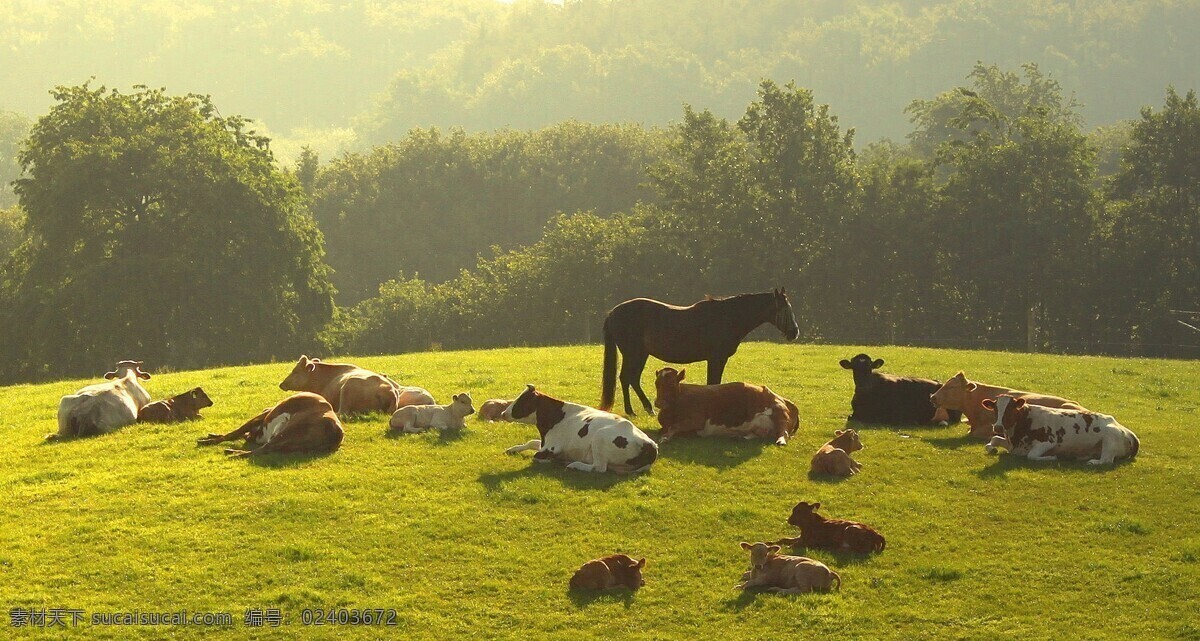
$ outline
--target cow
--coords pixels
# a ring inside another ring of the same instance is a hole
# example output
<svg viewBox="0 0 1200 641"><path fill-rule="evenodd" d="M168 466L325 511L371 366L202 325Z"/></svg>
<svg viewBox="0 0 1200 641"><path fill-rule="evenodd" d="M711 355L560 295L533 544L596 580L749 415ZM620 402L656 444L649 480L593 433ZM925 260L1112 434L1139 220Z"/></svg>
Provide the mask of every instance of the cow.
<svg viewBox="0 0 1200 641"><path fill-rule="evenodd" d="M497 399L491 399L484 402L479 409L478 415L481 420L485 420L493 422L504 420L502 416L504 409L513 402L511 400Z"/></svg>
<svg viewBox="0 0 1200 641"><path fill-rule="evenodd" d="M624 554L617 554L589 561L574 573L569 583L569 590L607 590L617 588L625 588L635 591L646 584L641 573L646 565L646 558L636 559Z"/></svg>
<svg viewBox="0 0 1200 641"><path fill-rule="evenodd" d="M189 391L179 394L167 399L149 403L140 409L137 418L138 422L150 422L165 423L196 419L200 418L199 411L204 408L213 406L213 402L199 386Z"/></svg>
<svg viewBox="0 0 1200 641"><path fill-rule="evenodd" d="M786 445L788 438L799 428L799 415L796 406L790 401L774 393L766 387L738 382L710 385L696 385L683 383L687 369L677 370L667 367L657 371L655 381L657 395L654 404L659 409L658 420L662 428L659 441L663 444L676 435L722 436L773 440L777 445Z"/></svg>
<svg viewBox="0 0 1200 641"><path fill-rule="evenodd" d="M852 370L855 389L851 402L852 412L849 418L865 423L897 425L909 425L935 423L942 425L960 422L962 411L949 411L931 406L928 399L941 385L936 380L887 374L876 371L884 365L884 359L872 360L867 354L861 353L850 359L840 361L841 368Z"/></svg>
<svg viewBox="0 0 1200 641"><path fill-rule="evenodd" d="M507 449L506 454L515 454L529 450L536 450L533 459L538 462L560 461L566 463L569 469L592 472L639 473L648 470L658 455L658 445L628 420L612 413L557 399L537 391L531 383L503 412L503 418L536 426L541 437Z"/></svg>
<svg viewBox="0 0 1200 641"><path fill-rule="evenodd" d="M402 431L406 433L417 433L432 428L442 431L463 429L465 417L475 412L470 395L464 392L453 396L453 403L446 405L409 405L396 410L389 422L389 428L394 431Z"/></svg>
<svg viewBox="0 0 1200 641"><path fill-rule="evenodd" d="M948 380L929 397L933 405L950 411L957 410L961 411L966 415L970 427L968 436L986 440L992 438L995 413L982 405L984 400L994 400L1001 394L1024 398L1029 405L1085 411L1077 402L1054 396L1022 391L970 381L966 377L963 371L959 371L956 375Z"/></svg>
<svg viewBox="0 0 1200 641"><path fill-rule="evenodd" d="M319 358L312 358L302 355L290 373L280 384L281 390L310 392L321 395L334 407L334 411L344 415L378 411L391 413L406 405L430 405L435 403L433 397L424 389L417 387L402 387L388 377L351 364L339 363L322 363Z"/></svg>
<svg viewBox="0 0 1200 641"><path fill-rule="evenodd" d="M150 396L138 380L149 380L151 376L141 370L142 361L123 360L118 362L114 370L104 374L105 382L86 386L74 393L61 397L58 409L58 433L46 436L47 440L54 440L89 436L110 432L137 421L139 410L149 402Z"/></svg>
<svg viewBox="0 0 1200 641"><path fill-rule="evenodd" d="M863 466L851 458L850 453L864 449L857 432L853 429L835 431L835 438L823 445L814 455L811 461L810 473L822 475L843 476L850 476L858 473Z"/></svg>
<svg viewBox="0 0 1200 641"><path fill-rule="evenodd" d="M822 549L838 553L869 554L875 552L882 552L887 545L883 536L865 524L839 519L828 519L816 513L821 503L810 504L802 501L797 504L788 520L789 524L799 528L801 532L799 537L781 539L773 544Z"/></svg>
<svg viewBox="0 0 1200 641"><path fill-rule="evenodd" d="M986 446L988 453L995 453L998 447L1003 447L1016 455L1023 455L1033 461L1054 461L1060 458L1087 459L1089 465L1110 465L1117 459L1137 456L1141 444L1134 433L1117 422L1112 416L1084 410L1042 407L1008 394L1001 394L995 400L985 399L982 404L997 415L993 438Z"/></svg>
<svg viewBox="0 0 1200 641"><path fill-rule="evenodd" d="M328 454L337 451L345 437L343 427L331 404L323 397L313 393L301 392L288 397L274 406L265 409L259 414L228 434L211 434L198 440L197 445L211 445L243 438L250 449L226 449L225 453L233 457L248 457L276 453Z"/></svg>
<svg viewBox="0 0 1200 641"><path fill-rule="evenodd" d="M836 587L840 592L841 582L840 576L824 564L811 558L778 554L781 546L764 543L756 543L740 542L741 548L751 552L751 565L749 570L743 574L741 583L737 584L734 588L744 590L756 587L766 587L767 591L783 594L800 594L816 591L827 592L831 590L836 582Z"/></svg>

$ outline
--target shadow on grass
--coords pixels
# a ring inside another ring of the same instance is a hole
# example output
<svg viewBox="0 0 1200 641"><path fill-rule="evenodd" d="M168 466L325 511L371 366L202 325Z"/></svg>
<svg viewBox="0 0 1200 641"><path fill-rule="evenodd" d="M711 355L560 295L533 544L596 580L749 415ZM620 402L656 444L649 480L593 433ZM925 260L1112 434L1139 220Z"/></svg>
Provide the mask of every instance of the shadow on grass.
<svg viewBox="0 0 1200 641"><path fill-rule="evenodd" d="M819 483L836 484L849 480L850 476L840 476L816 472L810 469L807 475L810 481Z"/></svg>
<svg viewBox="0 0 1200 641"><path fill-rule="evenodd" d="M625 608L629 608L633 603L636 592L627 588L618 588L605 591L593 590L583 590L571 589L567 590L568 597L577 608L585 608L598 601L605 602L622 603Z"/></svg>
<svg viewBox="0 0 1200 641"><path fill-rule="evenodd" d="M925 442L939 449L957 449L971 445L977 445L981 447L985 442L979 439L974 438L964 433L963 435L952 437L921 439Z"/></svg>
<svg viewBox="0 0 1200 641"><path fill-rule="evenodd" d="M1131 464L1136 458L1120 459L1109 465L1089 465L1086 460L1032 461L1023 456L1009 453L998 453L991 464L974 472L976 476L982 479L999 478L1005 478L1009 471L1019 469L1033 470L1050 469L1065 472L1072 472L1088 474L1102 474L1121 466Z"/></svg>
<svg viewBox="0 0 1200 641"><path fill-rule="evenodd" d="M331 453L318 453L270 454L244 457L251 466L274 469L295 468L310 465L318 460L335 454Z"/></svg>
<svg viewBox="0 0 1200 641"><path fill-rule="evenodd" d="M820 550L834 557L834 561L832 565L839 568L849 566L860 565L868 562L872 560L875 554L869 553L862 554L842 551L836 551ZM797 556L808 556L809 549L799 543L799 537L796 537L794 544L785 539L778 540L771 542L772 544L781 545L786 553L790 549L788 553ZM817 551L820 548L812 548Z"/></svg>
<svg viewBox="0 0 1200 641"><path fill-rule="evenodd" d="M659 457L721 469L736 467L759 455L767 447L775 447L773 444L761 439L750 440L729 438L675 437L665 445L660 443ZM656 441L661 439L661 430L655 436Z"/></svg>
<svg viewBox="0 0 1200 641"><path fill-rule="evenodd" d="M559 463L540 463L531 461L528 465L519 469L505 472L487 473L479 475L479 481L489 492L502 489L507 482L523 478L552 478L573 489L588 490L606 490L618 484L637 477L638 475L584 472L570 469Z"/></svg>
<svg viewBox="0 0 1200 641"><path fill-rule="evenodd" d="M385 431L384 438L395 440L406 439L428 439L433 445L444 446L449 445L461 440L466 437L466 429L448 430L440 430L432 429L419 433L407 433L400 429L393 429L389 428ZM436 436L431 439L425 435L429 432L436 432Z"/></svg>

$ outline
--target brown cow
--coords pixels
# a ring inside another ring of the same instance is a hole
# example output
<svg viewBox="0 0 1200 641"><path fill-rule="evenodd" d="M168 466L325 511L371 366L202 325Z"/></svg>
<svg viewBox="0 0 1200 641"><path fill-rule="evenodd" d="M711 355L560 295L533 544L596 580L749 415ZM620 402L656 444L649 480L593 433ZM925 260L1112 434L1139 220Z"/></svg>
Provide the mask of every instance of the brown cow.
<svg viewBox="0 0 1200 641"><path fill-rule="evenodd" d="M838 591L841 586L840 576L821 562L805 557L778 554L781 548L777 545L765 543L753 543L741 542L740 547L751 552L751 567L742 577L742 583L737 584L734 588L744 590L755 587L766 587L768 591L783 594L800 594L815 591L828 592L833 588L835 581Z"/></svg>
<svg viewBox="0 0 1200 641"><path fill-rule="evenodd" d="M1023 398L1030 404L1045 407L1080 410L1084 409L1079 403L1059 397L1017 390L970 381L960 370L956 375L945 382L929 399L935 406L948 410L961 410L967 417L970 427L969 436L985 440L992 439L995 420L995 412L984 407L982 402L989 399L993 401L1002 393L1018 398Z"/></svg>
<svg viewBox="0 0 1200 641"><path fill-rule="evenodd" d="M858 554L866 554L883 551L886 545L884 537L865 524L839 519L828 519L816 513L821 503L809 504L805 502L798 502L787 522L802 530L799 537L781 539L774 544L823 549L835 552L848 552Z"/></svg>
<svg viewBox="0 0 1200 641"><path fill-rule="evenodd" d="M425 390L417 387L402 387L384 375L373 372L351 364L339 363L323 363L317 358L312 358L302 355L290 374L280 384L281 390L310 392L323 396L333 407L336 412L344 415L377 411L391 413L404 406L435 404L434 398Z"/></svg>
<svg viewBox="0 0 1200 641"><path fill-rule="evenodd" d="M646 584L641 573L646 564L646 558L635 560L626 554L616 554L587 562L573 574L568 587L573 590L605 590L624 587L633 591Z"/></svg>
<svg viewBox="0 0 1200 641"><path fill-rule="evenodd" d="M725 436L772 439L779 445L785 445L789 436L799 428L799 415L796 406L790 401L776 394L766 387L738 382L710 385L695 385L682 383L687 371L667 367L656 371L656 395L655 406L660 409L658 420L663 428L660 434L660 442L665 442L677 435Z"/></svg>
<svg viewBox="0 0 1200 641"><path fill-rule="evenodd" d="M139 410L138 417L138 422L152 422L165 423L196 419L200 418L199 411L204 408L213 406L213 402L199 386L189 391L179 394L167 399L154 402L146 405Z"/></svg>
<svg viewBox="0 0 1200 641"><path fill-rule="evenodd" d="M339 448L344 436L344 430L330 403L316 394L302 392L291 396L271 408L266 409L240 427L227 434L211 434L198 440L198 445L210 445L244 438L248 444L257 445L254 449L226 449L225 453L234 457L255 456L273 453L297 453L320 454L331 453Z"/></svg>
<svg viewBox="0 0 1200 641"><path fill-rule="evenodd" d="M853 429L835 431L835 438L825 444L816 452L811 461L811 473L838 476L850 476L856 474L861 469L862 465L851 458L850 453L864 449L857 432Z"/></svg>
<svg viewBox="0 0 1200 641"><path fill-rule="evenodd" d="M508 406L512 404L512 400L496 399L491 399L484 402L480 407L478 412L478 416L481 420L496 421L502 421L511 420L503 418L503 412Z"/></svg>

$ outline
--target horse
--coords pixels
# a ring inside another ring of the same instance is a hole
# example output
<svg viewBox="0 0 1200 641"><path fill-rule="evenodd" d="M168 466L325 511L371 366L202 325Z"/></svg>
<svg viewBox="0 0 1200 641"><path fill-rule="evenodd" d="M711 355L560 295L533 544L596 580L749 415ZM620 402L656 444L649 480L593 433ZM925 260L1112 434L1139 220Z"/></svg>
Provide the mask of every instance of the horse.
<svg viewBox="0 0 1200 641"><path fill-rule="evenodd" d="M685 308L646 298L632 299L619 304L608 313L603 327L605 346L600 410L610 411L614 403L617 350L622 354L621 380L626 415L635 415L630 402L629 390L631 385L648 413L654 415L653 406L640 386L640 379L649 355L676 365L707 360L707 385L720 384L727 360L737 351L740 343L750 331L767 322L775 326L789 341L797 338L800 332L784 288L768 292L741 294L723 298L708 297Z"/></svg>

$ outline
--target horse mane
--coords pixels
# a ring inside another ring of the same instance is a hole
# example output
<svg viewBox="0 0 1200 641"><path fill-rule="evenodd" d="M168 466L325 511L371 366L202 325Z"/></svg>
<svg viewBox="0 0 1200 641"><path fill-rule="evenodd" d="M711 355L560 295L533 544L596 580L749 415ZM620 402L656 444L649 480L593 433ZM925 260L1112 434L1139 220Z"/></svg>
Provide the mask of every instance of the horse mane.
<svg viewBox="0 0 1200 641"><path fill-rule="evenodd" d="M698 303L719 302L758 296L762 296L765 294L771 294L771 292L748 292L725 296L715 296L707 293L702 301L698 301Z"/></svg>

